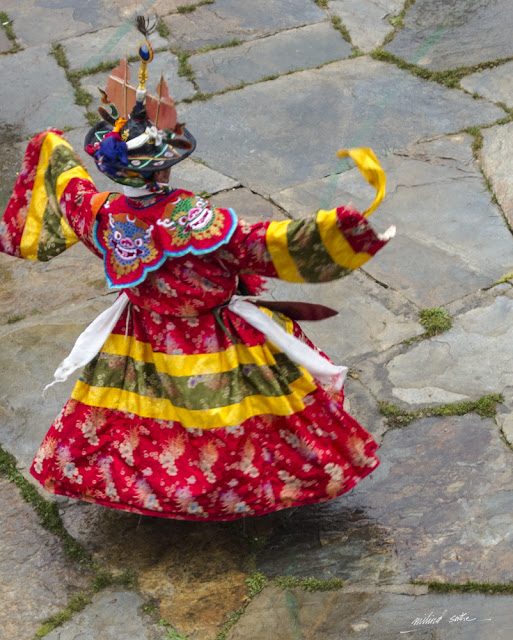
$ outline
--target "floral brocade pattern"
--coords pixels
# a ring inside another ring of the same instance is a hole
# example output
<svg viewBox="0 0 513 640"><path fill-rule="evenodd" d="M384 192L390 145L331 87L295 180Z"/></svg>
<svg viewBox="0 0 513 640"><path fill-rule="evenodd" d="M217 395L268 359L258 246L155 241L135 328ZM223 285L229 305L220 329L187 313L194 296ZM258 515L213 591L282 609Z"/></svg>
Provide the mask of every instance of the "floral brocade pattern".
<svg viewBox="0 0 513 640"><path fill-rule="evenodd" d="M251 291L260 288L262 278L317 282L342 277L385 245L359 214L339 208L304 221L246 223L229 210L215 210L202 198L179 190L134 202L123 195L99 192L79 167L66 170L72 157L66 150L53 165L56 173L44 183L47 190L55 190L60 166L69 178L60 195L48 193L57 214L62 211L65 246L78 238L98 257L104 257L109 284L121 285L130 301L99 353L85 369L68 402L50 428L34 460L31 472L48 491L124 510L164 517L198 520L228 520L331 499L349 490L378 466L375 440L343 408L343 393L321 386L308 372L266 340L265 336L228 308L229 300L244 286ZM31 143L0 233L0 251L27 257L19 248L30 211L30 186L34 181L42 137ZM298 325L277 313L273 317L285 330L312 346ZM45 224L42 236L45 242L60 230Z"/></svg>
<svg viewBox="0 0 513 640"><path fill-rule="evenodd" d="M178 423L146 419L110 410L100 411L70 399L43 442L32 467L32 473L48 491L139 513L182 519L228 520L247 515L257 515L292 506L329 500L349 490L377 466L376 443L341 407L343 397L331 398L319 388L305 399L307 406L302 412L286 418L271 415L252 418L240 425L215 430L185 429ZM69 423L65 414L73 416L74 427L59 430L60 425Z"/></svg>

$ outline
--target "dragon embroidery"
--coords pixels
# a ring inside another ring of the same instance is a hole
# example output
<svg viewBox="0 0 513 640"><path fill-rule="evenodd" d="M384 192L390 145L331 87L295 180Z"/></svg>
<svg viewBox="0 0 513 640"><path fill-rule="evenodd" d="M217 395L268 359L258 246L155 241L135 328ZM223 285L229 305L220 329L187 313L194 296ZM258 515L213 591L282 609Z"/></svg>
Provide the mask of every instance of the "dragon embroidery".
<svg viewBox="0 0 513 640"><path fill-rule="evenodd" d="M113 251L116 258L123 266L133 264L136 260L147 258L150 252L151 235L154 227L151 225L145 229L138 226L136 217L131 218L127 214L126 221L116 220L113 215L109 213L109 225L110 229L108 238L108 242Z"/></svg>

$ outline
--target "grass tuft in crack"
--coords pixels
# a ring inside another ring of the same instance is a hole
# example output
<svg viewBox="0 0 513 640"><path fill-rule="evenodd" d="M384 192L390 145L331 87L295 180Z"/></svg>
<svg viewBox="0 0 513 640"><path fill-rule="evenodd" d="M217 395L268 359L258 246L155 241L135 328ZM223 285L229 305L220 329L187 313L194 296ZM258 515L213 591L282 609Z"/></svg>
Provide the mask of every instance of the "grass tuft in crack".
<svg viewBox="0 0 513 640"><path fill-rule="evenodd" d="M409 411L387 402L379 402L379 408L380 412L387 420L387 425L389 429L394 429L408 426L413 421L429 417L461 416L471 413L476 413L483 418L493 418L496 414L496 405L504 401L504 396L501 394L491 394L483 396L475 401L466 401L455 403L450 403L433 407L427 407L413 411Z"/></svg>
<svg viewBox="0 0 513 640"><path fill-rule="evenodd" d="M58 511L58 506L56 502L49 502L41 496L35 486L25 479L18 470L15 458L0 446L0 474L16 485L20 491L23 499L33 507L40 520L42 526L61 539L64 551L69 558L87 567L92 567L90 556L85 550L66 530Z"/></svg>
<svg viewBox="0 0 513 640"><path fill-rule="evenodd" d="M442 307L435 307L435 308L420 310L419 313L419 322L424 327L426 336L431 337L449 330L452 326L451 318L447 310Z"/></svg>
<svg viewBox="0 0 513 640"><path fill-rule="evenodd" d="M443 593L462 593L503 594L513 594L513 583L508 583L504 584L500 583L481 583L468 581L464 584L435 582L413 581L412 584L422 586L428 586L430 592Z"/></svg>

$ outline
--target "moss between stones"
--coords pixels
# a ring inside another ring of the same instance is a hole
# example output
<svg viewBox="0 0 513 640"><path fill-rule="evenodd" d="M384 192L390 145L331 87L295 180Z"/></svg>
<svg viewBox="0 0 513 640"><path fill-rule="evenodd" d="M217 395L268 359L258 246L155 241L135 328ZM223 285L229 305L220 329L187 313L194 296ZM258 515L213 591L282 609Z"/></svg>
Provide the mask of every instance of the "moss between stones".
<svg viewBox="0 0 513 640"><path fill-rule="evenodd" d="M91 582L89 588L85 591L73 596L65 609L45 619L36 634L33 640L38 640L66 622L71 618L73 614L81 611L91 602L93 595L101 591L110 586L123 587L127 589L134 589L136 584L135 575L131 570L126 570L116 575L105 571L98 572Z"/></svg>
<svg viewBox="0 0 513 640"><path fill-rule="evenodd" d="M387 418L387 426L391 429L404 427L409 425L413 421L428 417L462 416L471 413L476 413L483 418L493 418L496 414L496 405L504 401L504 396L501 394L488 394L475 401L467 401L455 403L450 403L434 407L428 407L414 411L405 410L391 403L385 402L380 402L379 407L380 413Z"/></svg>
<svg viewBox="0 0 513 640"><path fill-rule="evenodd" d="M1 53L6 54L14 53L22 49L21 45L16 42L16 36L12 26L13 21L9 20L8 14L4 12L0 12L0 23L1 27L5 32L7 37L12 43L11 48L7 51Z"/></svg>
<svg viewBox="0 0 513 640"><path fill-rule="evenodd" d="M384 41L384 45L388 44L394 38L398 31L404 28L404 19L409 8L414 4L415 0L406 0L402 10L397 16L390 16L389 19L390 24L395 28L390 34L388 34Z"/></svg>
<svg viewBox="0 0 513 640"><path fill-rule="evenodd" d="M0 473L18 487L24 500L32 506L37 514L43 527L61 539L65 554L72 560L80 562L83 566L92 567L90 556L85 550L66 530L58 512L58 506L56 502L49 502L42 497L34 485L24 478L18 470L15 458L0 446Z"/></svg>
<svg viewBox="0 0 513 640"><path fill-rule="evenodd" d="M73 88L75 97L75 103L80 106L88 107L93 100L93 96L83 89L80 84L80 80L84 73L79 71L71 71L68 63L63 45L59 44L53 44L50 53L56 60L59 66L64 69L67 80L68 80Z"/></svg>
<svg viewBox="0 0 513 640"><path fill-rule="evenodd" d="M321 591L330 591L340 589L343 585L343 580L339 579L321 580L314 578L298 578L291 576L279 576L273 579L268 579L263 573L255 572L245 581L248 587L248 598L241 608L231 613L224 627L214 640L225 640L227 634L230 628L234 626L244 613L252 599L271 584L283 590L287 590L300 588L310 592Z"/></svg>
<svg viewBox="0 0 513 640"><path fill-rule="evenodd" d="M344 40L350 44L352 44L350 34L348 30L342 22L340 18L336 16L332 16L331 21L334 28L340 33Z"/></svg>
<svg viewBox="0 0 513 640"><path fill-rule="evenodd" d="M463 593L503 594L513 594L513 584L511 583L504 584L496 583L481 583L468 581L464 584L432 582L414 581L411 584L423 586L428 586L429 592L446 593L452 592Z"/></svg>
<svg viewBox="0 0 513 640"><path fill-rule="evenodd" d="M286 590L295 588L299 588L310 592L323 591L329 591L339 589L343 586L343 580L341 579L335 578L327 580L321 580L314 578L298 578L290 576L278 576L273 581L274 585L281 589Z"/></svg>
<svg viewBox="0 0 513 640"><path fill-rule="evenodd" d="M435 307L435 308L420 310L419 313L419 322L424 327L426 336L431 337L443 332L448 331L452 326L452 322L448 312L442 307Z"/></svg>
<svg viewBox="0 0 513 640"><path fill-rule="evenodd" d="M460 67L453 69L442 71L432 71L408 62L381 48L378 48L370 53L371 57L376 60L393 64L399 68L408 71L413 75L429 81L436 82L450 88L461 88L459 83L461 79L469 74L496 67L512 60L512 58L505 58L469 66ZM511 116L508 116L507 121L510 121Z"/></svg>

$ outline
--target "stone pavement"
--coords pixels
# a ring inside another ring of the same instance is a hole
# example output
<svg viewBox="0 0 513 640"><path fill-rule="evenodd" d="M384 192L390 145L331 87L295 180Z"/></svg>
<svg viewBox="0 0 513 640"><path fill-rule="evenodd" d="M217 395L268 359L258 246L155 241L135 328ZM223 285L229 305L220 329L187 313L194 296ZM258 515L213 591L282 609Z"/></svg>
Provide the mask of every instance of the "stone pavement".
<svg viewBox="0 0 513 640"><path fill-rule="evenodd" d="M42 396L41 390L82 329L113 299L105 290L101 264L79 245L50 263L30 264L0 255L0 469L0 514L0 619L2 640L98 640L143 639L314 640L422 638L468 639L513 638L513 239L513 8L510 0L230 0L2 0L0 36L0 206L8 200L28 136L50 126L64 128L71 143L79 150L107 68L140 42L130 20L136 11L157 12L162 21L153 41L158 52L150 72L163 70L181 117L198 139L197 152L173 171L173 185L209 193L214 203L231 206L247 220L296 218L340 202L366 207L373 195L356 170L334 159L338 147L372 146L387 172L387 197L372 219L378 230L396 223L398 236L362 270L330 285L269 284L275 298L318 301L339 308L340 316L304 328L336 361L351 367L346 387L348 409L380 442L381 467L348 494L329 503L231 523L191 523L138 516L39 493L28 476L29 465L49 425L68 396L72 381ZM443 307L453 326L426 332L419 312ZM111 186L84 157L100 189Z"/></svg>

